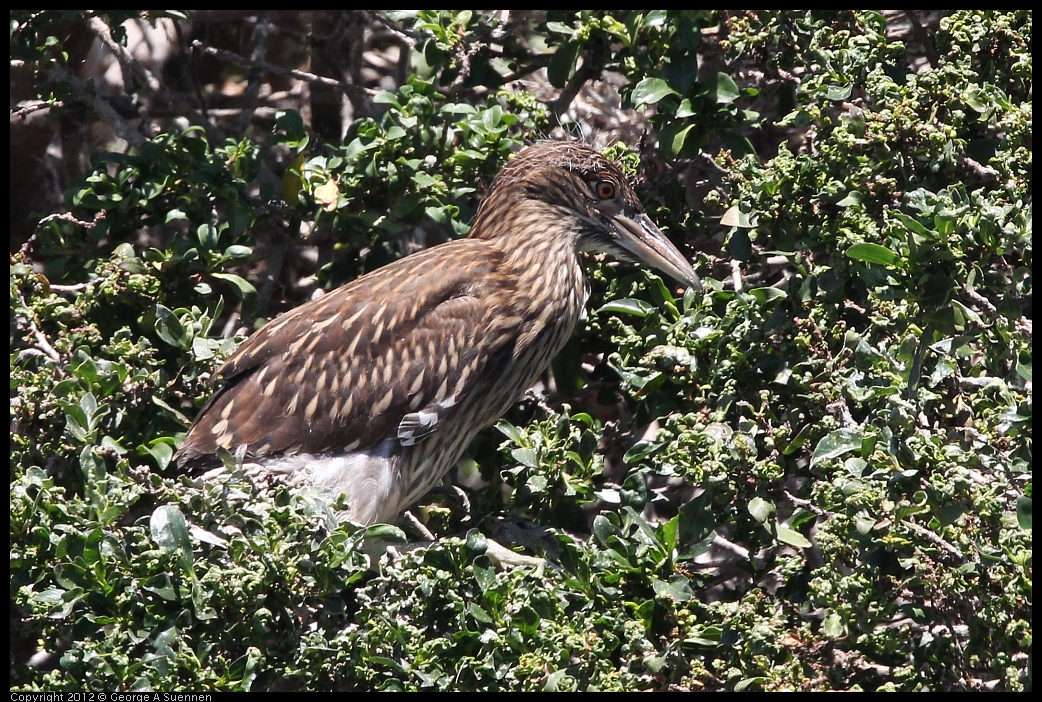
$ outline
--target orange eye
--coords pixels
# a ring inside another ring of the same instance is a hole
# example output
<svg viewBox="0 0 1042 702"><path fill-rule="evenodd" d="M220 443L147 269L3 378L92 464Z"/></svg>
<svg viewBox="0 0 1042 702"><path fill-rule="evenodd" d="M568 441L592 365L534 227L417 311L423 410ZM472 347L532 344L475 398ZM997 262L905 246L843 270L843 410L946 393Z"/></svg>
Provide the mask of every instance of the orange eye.
<svg viewBox="0 0 1042 702"><path fill-rule="evenodd" d="M595 191L598 197L604 200L610 199L614 197L616 193L615 183L605 180L597 183L595 187Z"/></svg>

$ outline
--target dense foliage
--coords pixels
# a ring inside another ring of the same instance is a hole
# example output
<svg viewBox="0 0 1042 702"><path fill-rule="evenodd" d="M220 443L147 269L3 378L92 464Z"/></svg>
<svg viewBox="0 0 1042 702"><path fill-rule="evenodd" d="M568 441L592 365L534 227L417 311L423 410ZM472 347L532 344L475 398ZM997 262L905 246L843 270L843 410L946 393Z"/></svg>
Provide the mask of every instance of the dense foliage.
<svg viewBox="0 0 1042 702"><path fill-rule="evenodd" d="M11 317L11 519L12 689L27 690L900 690L1031 689L1031 12L571 11L484 14L467 11L136 15L12 12L12 164L21 157L32 197L12 194ZM170 459L222 360L258 324L312 296L420 247L464 234L484 188L519 145L562 131L593 135L637 177L651 218L694 260L707 288L677 296L673 282L608 261L590 260L593 295L582 328L541 385L474 444L456 479L466 489L435 492L414 513L437 540L389 524L365 529L337 523L332 496L237 471L217 482L179 475ZM490 556L489 539L547 558L547 566L503 568ZM119 79L88 75L92 41L118 57ZM168 54L138 52L149 31L174 37ZM49 178L66 199L47 201Z"/></svg>

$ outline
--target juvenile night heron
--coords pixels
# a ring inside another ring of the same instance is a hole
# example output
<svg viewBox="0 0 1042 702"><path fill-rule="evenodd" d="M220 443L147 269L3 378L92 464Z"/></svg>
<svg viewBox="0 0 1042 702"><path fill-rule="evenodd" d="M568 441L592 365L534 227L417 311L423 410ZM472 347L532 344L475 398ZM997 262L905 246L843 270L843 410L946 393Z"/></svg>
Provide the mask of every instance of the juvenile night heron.
<svg viewBox="0 0 1042 702"><path fill-rule="evenodd" d="M693 268L649 219L618 167L585 145L565 142L540 142L525 149L498 174L476 216L470 236L408 256L276 318L243 343L217 373L219 388L194 421L175 459L190 470L219 465L217 450L244 451L247 460L300 482L344 492L351 520L363 524L389 521L420 498L452 468L477 432L499 418L543 372L574 331L589 292L579 252L598 251L655 268L690 287L701 287Z"/></svg>

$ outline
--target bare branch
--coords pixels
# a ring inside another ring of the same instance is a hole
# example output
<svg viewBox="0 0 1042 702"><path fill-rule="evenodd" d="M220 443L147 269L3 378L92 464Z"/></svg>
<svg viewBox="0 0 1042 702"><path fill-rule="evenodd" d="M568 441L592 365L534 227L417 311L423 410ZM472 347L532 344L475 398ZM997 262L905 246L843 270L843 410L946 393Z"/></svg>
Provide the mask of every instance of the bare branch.
<svg viewBox="0 0 1042 702"><path fill-rule="evenodd" d="M50 344L46 336L40 330L32 317L32 313L23 296L19 292L19 301L21 305L27 312L25 319L36 341L36 346L47 358L56 363L61 362L61 357Z"/></svg>
<svg viewBox="0 0 1042 702"><path fill-rule="evenodd" d="M102 43L114 56L120 65L126 89L129 93L135 82L142 84L153 94L158 94L162 89L158 80L149 71L130 55L127 49L113 39L108 25L100 17L94 16L89 19L89 27Z"/></svg>
<svg viewBox="0 0 1042 702"><path fill-rule="evenodd" d="M377 91L359 86L351 85L333 79L294 69L289 69L261 60L251 60L229 51L205 46L200 41L196 40L192 44L193 48L211 56L246 67L258 67L273 73L290 76L297 79L337 89L349 94L353 92L363 93L368 96L376 95Z"/></svg>
<svg viewBox="0 0 1042 702"><path fill-rule="evenodd" d="M964 562L968 559L957 547L951 544L932 531L912 522L903 522L907 527L918 535L924 538L940 548L960 562Z"/></svg>
<svg viewBox="0 0 1042 702"><path fill-rule="evenodd" d="M95 113L108 123L119 137L135 148L139 147L145 142L144 137L121 117L109 103L95 92L86 82L72 74L63 66L56 64L52 67L52 74L56 81L65 81L71 86L73 97L91 107Z"/></svg>
<svg viewBox="0 0 1042 702"><path fill-rule="evenodd" d="M242 109L236 121L235 129L239 133L244 133L256 109L257 100L263 85L263 75L259 66L252 66L249 72L247 86L243 96ZM263 11L254 26L251 41L251 60L259 61L264 54L264 50L270 24L267 13Z"/></svg>

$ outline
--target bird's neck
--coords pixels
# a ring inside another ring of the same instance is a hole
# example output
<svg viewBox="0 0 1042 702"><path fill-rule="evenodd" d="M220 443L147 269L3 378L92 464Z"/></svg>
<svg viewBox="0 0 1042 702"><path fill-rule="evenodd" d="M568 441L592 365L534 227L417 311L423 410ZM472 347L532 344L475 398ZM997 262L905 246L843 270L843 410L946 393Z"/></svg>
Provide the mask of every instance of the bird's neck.
<svg viewBox="0 0 1042 702"><path fill-rule="evenodd" d="M521 317L530 321L529 335L551 334L554 338L551 346L558 350L571 334L577 324L588 295L588 287L578 247L580 222L566 210L551 215L545 203L536 203L529 213L524 206L513 210L516 217L515 225L502 236L490 241L503 252L502 270L515 282L516 294L513 301Z"/></svg>

